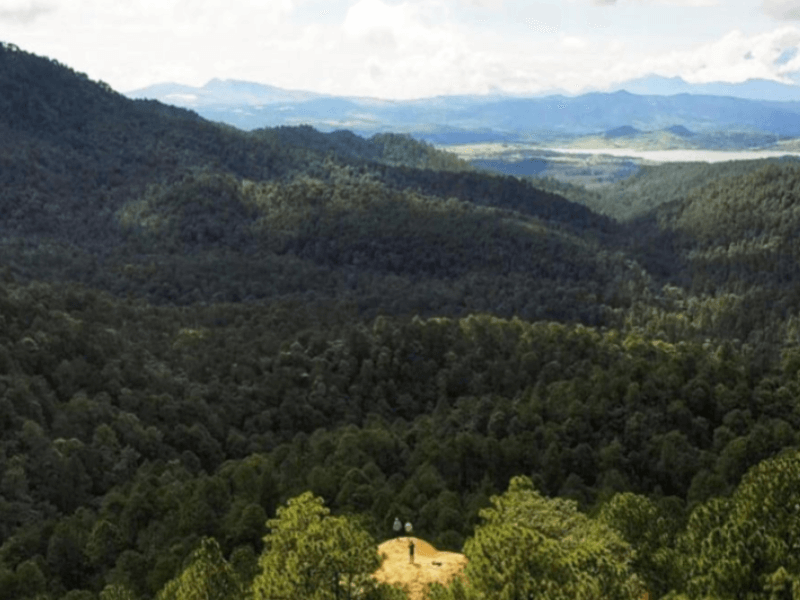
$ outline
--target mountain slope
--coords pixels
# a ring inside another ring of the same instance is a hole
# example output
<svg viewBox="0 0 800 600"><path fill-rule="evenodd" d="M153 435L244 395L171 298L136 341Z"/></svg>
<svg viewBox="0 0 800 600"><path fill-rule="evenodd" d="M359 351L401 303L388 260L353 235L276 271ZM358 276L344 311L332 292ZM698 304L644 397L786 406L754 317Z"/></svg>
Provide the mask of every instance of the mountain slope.
<svg viewBox="0 0 800 600"><path fill-rule="evenodd" d="M474 172L456 158L402 136L381 135L365 140L348 132L320 133L309 127L266 129L248 133L204 121L192 113L150 102L130 101L46 59L4 48L0 58L3 89L28 91L26 102L10 92L0 148L3 220L1 254L9 274L20 280L71 281L160 303L190 304L200 302L312 297L321 303L351 302L367 319L378 314L458 315L477 310L534 319L549 318L613 325L638 298L659 298L665 282L698 289L720 280L686 266L693 260L686 244L697 232L659 226L655 216L641 217L625 226L520 179ZM641 185L624 181L618 191L636 206L606 212L638 214L666 199L647 197L645 177ZM54 110L65 130L58 135L43 123ZM686 175L686 192L706 180L704 173ZM619 198L593 198L600 210ZM54 100L52 81L60 81L60 100Z"/></svg>
<svg viewBox="0 0 800 600"><path fill-rule="evenodd" d="M0 158L5 166L0 206L10 217L1 224L5 241L0 251L13 276L22 280L77 281L93 287L163 303L260 300L310 294L326 302L352 301L368 316L379 314L459 314L476 309L503 313L601 322L632 298L633 290L651 285L614 250L615 222L514 178L474 173L467 163L404 136L382 134L365 140L346 131L322 134L309 127L265 129L247 133L206 121L189 112L150 102L128 100L47 60L21 52L4 51L0 57L2 84L10 89L26 89L27 101L8 104L8 135L0 141ZM58 82L60 134L39 123L54 93Z"/></svg>
<svg viewBox="0 0 800 600"><path fill-rule="evenodd" d="M770 272L769 285L774 289L781 287L793 288L800 274L800 247L797 242L800 231L800 167L795 163L774 163L748 173L724 178L694 189L683 201L665 206L659 211L661 227L680 233L684 242L684 252L691 255L694 268L703 270L718 281L719 287L751 286L766 282L763 273Z"/></svg>

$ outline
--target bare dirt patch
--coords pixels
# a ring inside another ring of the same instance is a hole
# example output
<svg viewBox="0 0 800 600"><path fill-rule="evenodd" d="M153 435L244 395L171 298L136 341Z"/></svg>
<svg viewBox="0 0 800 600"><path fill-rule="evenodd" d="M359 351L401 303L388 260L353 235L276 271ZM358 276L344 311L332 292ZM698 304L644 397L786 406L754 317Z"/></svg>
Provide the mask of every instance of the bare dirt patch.
<svg viewBox="0 0 800 600"><path fill-rule="evenodd" d="M429 584L436 582L446 585L462 572L468 561L463 554L438 550L425 541L414 537L400 537L382 543L378 548L379 554L384 554L386 557L381 567L375 574L375 578L382 582L400 586L406 589L409 600L424 600L426 590ZM409 541L413 541L415 547L413 564L409 559Z"/></svg>

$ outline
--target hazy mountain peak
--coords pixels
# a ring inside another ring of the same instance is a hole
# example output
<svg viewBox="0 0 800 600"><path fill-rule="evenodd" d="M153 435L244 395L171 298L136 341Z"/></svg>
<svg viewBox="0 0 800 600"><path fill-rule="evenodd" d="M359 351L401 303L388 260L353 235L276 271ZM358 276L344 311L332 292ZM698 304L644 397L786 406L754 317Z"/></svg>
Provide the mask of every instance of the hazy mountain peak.
<svg viewBox="0 0 800 600"><path fill-rule="evenodd" d="M286 91L280 88L266 84L242 80L222 78L213 78L200 88L206 90L230 89L260 91L277 91L275 90Z"/></svg>
<svg viewBox="0 0 800 600"><path fill-rule="evenodd" d="M625 137L634 136L642 132L640 130L628 125L626 125L607 130L604 134L606 138L610 138Z"/></svg>
<svg viewBox="0 0 800 600"><path fill-rule="evenodd" d="M675 125L665 128L665 131L681 137L691 137L697 135L685 127L681 125Z"/></svg>
<svg viewBox="0 0 800 600"><path fill-rule="evenodd" d="M671 77L665 77L658 75L649 75L621 83L610 89L615 90L622 90L641 95L671 95L684 94L722 96L744 99L782 102L789 101L800 101L800 86L762 79L750 79L742 83L714 82L696 84L687 82L679 76Z"/></svg>

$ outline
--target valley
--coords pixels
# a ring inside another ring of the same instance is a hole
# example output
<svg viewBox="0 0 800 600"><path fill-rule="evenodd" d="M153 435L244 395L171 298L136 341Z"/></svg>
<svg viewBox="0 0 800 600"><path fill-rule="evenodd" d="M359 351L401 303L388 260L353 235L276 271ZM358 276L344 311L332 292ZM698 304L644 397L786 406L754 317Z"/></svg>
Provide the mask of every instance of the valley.
<svg viewBox="0 0 800 600"><path fill-rule="evenodd" d="M582 186L590 190L595 190L623 180L636 174L644 164L652 166L667 163L714 163L734 161L754 161L772 158L800 159L800 151L794 148L795 140L787 141L769 149L749 150L725 150L686 148L651 149L634 144L611 146L599 138L560 139L552 145L548 144L517 142L489 142L468 144L434 145L437 149L453 153L460 158L479 168L519 177L553 178L566 183Z"/></svg>
<svg viewBox="0 0 800 600"><path fill-rule="evenodd" d="M4 600L235 600L264 598L486 600L513 598L789 599L800 586L800 169L796 159L655 162L623 148L623 139L651 129L617 120L630 109L655 121L648 102L627 92L597 96L589 134L617 140L600 155L542 134L539 147L474 129L444 131L449 137L488 137L477 146L436 146L406 133L321 131L310 124L240 128L155 99L132 99L53 60L0 43L0 597ZM398 536L395 519L420 546L416 564L407 545L388 549L409 571L378 580L381 544ZM457 558L467 580L425 590L418 568L446 574ZM776 135L721 129L714 150ZM788 107L771 115L789 151L795 118ZM674 98L664 103L715 112L722 100ZM493 116L499 123L509 106L526 115L532 103L506 99ZM271 89L280 102L326 102ZM469 117L479 100L465 98L463 118ZM569 110L542 105L568 123ZM691 134L668 121L669 135Z"/></svg>

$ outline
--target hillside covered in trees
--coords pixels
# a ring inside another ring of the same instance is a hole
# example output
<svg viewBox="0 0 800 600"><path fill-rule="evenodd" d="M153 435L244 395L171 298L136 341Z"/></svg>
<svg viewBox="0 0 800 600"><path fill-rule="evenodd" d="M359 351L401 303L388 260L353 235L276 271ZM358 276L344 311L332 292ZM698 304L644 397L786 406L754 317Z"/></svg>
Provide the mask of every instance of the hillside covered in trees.
<svg viewBox="0 0 800 600"><path fill-rule="evenodd" d="M385 134L365 140L348 132L322 134L308 127L240 131L155 102L132 101L62 65L6 45L0 47L0 493L0 595L5 600L158 600L263 598L402 598L402 590L379 585L367 576L378 567L377 543L391 537L394 517L414 522L415 534L470 558L466 583L431 590L431 598L640 598L735 599L800 597L800 453L800 367L797 250L798 167L786 162L731 166L723 177L697 177L627 220L594 212L577 189L489 174L408 137Z"/></svg>

